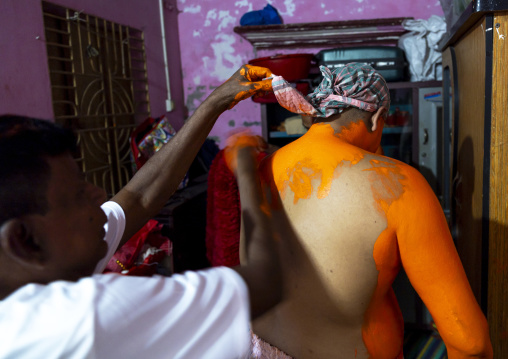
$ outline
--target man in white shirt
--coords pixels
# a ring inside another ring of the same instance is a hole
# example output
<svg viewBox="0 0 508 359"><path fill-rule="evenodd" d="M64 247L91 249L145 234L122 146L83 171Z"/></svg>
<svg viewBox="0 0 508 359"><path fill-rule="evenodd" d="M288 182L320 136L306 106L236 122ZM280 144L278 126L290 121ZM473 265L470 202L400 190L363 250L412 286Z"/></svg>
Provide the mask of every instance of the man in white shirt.
<svg viewBox="0 0 508 359"><path fill-rule="evenodd" d="M100 274L111 255L147 221L159 211L176 189L219 115L241 100L271 89L270 80L261 80L272 75L268 69L244 66L204 101L173 139L151 158L124 188L108 202L103 190L85 181L71 155L76 140L68 132L46 121L14 116L0 117L0 277L0 358L238 358L249 354L249 321L278 303L281 296L281 274L274 242L277 230L278 211L267 212L257 178L253 146L237 146L237 175L248 242L248 260L246 265L236 268L217 268L167 277L128 277L115 274Z"/></svg>

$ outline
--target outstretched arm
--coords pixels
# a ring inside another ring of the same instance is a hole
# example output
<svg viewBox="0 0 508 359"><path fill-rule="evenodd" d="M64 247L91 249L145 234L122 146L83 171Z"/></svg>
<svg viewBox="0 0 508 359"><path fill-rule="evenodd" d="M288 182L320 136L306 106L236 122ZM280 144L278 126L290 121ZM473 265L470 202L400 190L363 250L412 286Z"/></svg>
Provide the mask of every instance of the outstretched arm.
<svg viewBox="0 0 508 359"><path fill-rule="evenodd" d="M120 204L126 214L126 228L120 244L120 247L151 218L159 212L177 188L205 140L220 114L226 110L231 108L240 101L254 95L262 93L271 89L271 81L262 79L271 76L271 72L265 68L244 65L228 80L212 92L196 110L174 137L142 167L120 192L111 199Z"/></svg>
<svg viewBox="0 0 508 359"><path fill-rule="evenodd" d="M401 198L392 204L388 213L390 223L398 223L396 230L402 263L410 281L428 308L445 343L449 358L493 358L487 322L473 294L453 242L439 202L423 177L416 170L411 169L405 175L408 182Z"/></svg>

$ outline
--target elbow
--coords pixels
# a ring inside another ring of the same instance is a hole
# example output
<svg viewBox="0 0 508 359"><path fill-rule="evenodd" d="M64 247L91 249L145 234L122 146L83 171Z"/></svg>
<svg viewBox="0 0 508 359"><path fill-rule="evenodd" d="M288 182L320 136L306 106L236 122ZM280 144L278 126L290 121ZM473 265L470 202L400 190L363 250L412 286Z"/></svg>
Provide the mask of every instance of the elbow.
<svg viewBox="0 0 508 359"><path fill-rule="evenodd" d="M493 350L490 338L487 331L487 335L486 335L481 339L483 340L478 340L478 342L476 346L471 352L471 353L470 357L475 358L493 359Z"/></svg>
<svg viewBox="0 0 508 359"><path fill-rule="evenodd" d="M447 347L448 354L448 358L476 358L493 359L493 350L489 334L488 327L487 323L485 322L483 330L471 335L465 336L462 345L455 345L452 347Z"/></svg>
<svg viewBox="0 0 508 359"><path fill-rule="evenodd" d="M475 343L470 352L470 357L476 358L480 358L493 359L493 350L489 331L489 327L486 319L484 318L483 322L480 326L481 329L475 337L476 338L471 338L471 342Z"/></svg>
<svg viewBox="0 0 508 359"><path fill-rule="evenodd" d="M490 341L483 346L479 346L465 350L456 350L452 348L447 348L448 356L449 359L457 358L470 358L493 359L493 352L492 348Z"/></svg>

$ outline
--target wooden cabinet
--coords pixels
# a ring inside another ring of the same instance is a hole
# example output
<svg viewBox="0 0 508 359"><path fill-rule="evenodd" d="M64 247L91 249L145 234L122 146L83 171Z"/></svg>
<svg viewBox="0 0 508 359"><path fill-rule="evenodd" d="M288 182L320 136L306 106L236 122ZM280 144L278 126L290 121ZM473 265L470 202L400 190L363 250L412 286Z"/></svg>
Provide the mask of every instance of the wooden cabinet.
<svg viewBox="0 0 508 359"><path fill-rule="evenodd" d="M488 319L495 358L508 358L508 162L508 71L507 67L508 53L508 11L493 11L473 14L447 43L443 53L444 89L452 94L451 109L445 109L444 114L449 114L453 132L450 182L451 226L458 251L474 293Z"/></svg>

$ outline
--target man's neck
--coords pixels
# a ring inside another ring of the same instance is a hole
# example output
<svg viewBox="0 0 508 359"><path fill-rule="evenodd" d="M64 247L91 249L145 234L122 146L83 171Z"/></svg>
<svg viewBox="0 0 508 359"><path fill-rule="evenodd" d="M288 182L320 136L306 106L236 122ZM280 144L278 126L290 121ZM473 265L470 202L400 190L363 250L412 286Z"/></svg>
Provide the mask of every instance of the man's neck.
<svg viewBox="0 0 508 359"><path fill-rule="evenodd" d="M323 121L315 122L311 128L314 126L330 126L333 130L333 135L343 141L367 151L374 153L379 146L380 138L380 132L379 135L368 130L364 120L354 121L341 121L339 118L331 121ZM329 134L332 134L331 130Z"/></svg>

